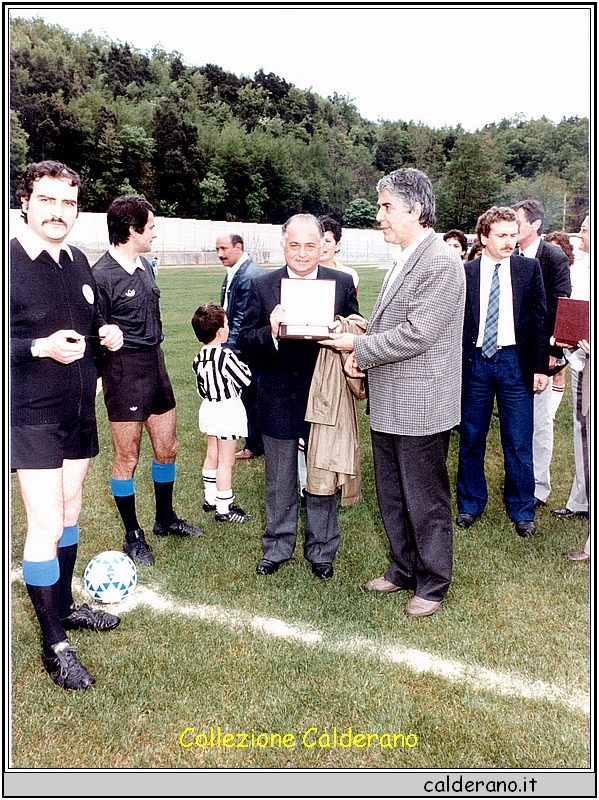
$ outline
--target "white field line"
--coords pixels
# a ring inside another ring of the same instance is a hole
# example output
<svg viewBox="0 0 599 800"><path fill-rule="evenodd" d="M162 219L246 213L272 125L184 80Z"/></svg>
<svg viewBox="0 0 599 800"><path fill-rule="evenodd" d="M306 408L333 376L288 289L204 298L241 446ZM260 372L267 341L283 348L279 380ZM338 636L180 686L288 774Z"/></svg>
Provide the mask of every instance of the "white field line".
<svg viewBox="0 0 599 800"><path fill-rule="evenodd" d="M246 611L230 609L217 605L179 603L150 588L138 585L132 595L119 604L106 604L103 608L122 615L140 606L146 606L157 612L178 614L225 626L235 631L250 630L267 637L281 638L290 642L322 647L328 650L348 655L359 655L404 666L416 673L428 673L455 683L466 684L478 691L485 691L535 701L547 701L564 706L576 712L590 715L590 699L587 693L576 690L568 690L540 680L532 681L516 674L508 673L468 664L457 660L448 660L423 651L398 645L386 645L370 639L334 637L303 623L289 623L277 618L254 615ZM11 581L22 580L22 570L12 570ZM74 586L83 593L83 583L74 579Z"/></svg>

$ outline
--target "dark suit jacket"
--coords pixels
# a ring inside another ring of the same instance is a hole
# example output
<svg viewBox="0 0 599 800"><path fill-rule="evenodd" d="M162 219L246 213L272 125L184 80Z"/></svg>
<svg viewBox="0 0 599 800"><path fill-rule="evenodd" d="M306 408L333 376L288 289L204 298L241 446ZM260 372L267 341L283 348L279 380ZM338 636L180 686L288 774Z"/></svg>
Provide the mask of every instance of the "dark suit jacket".
<svg viewBox="0 0 599 800"><path fill-rule="evenodd" d="M510 261L510 267L517 355L524 380L530 393L533 394L533 381L535 373L548 374L548 343L547 312L542 273L538 260L512 255ZM480 267L481 257L465 264L467 292L463 334L463 379L466 380L471 371L474 360L479 328L480 312Z"/></svg>
<svg viewBox="0 0 599 800"><path fill-rule="evenodd" d="M231 349L236 355L240 355L237 339L245 311L251 278L265 274L264 270L249 257L240 267L233 277L227 292L227 306L226 313L229 326L229 336L227 341L223 346ZM221 290L221 305L224 305L225 295L227 288L227 277L225 276Z"/></svg>
<svg viewBox="0 0 599 800"><path fill-rule="evenodd" d="M564 252L558 246L548 243L541 239L537 252L536 257L540 264L544 283L547 304L548 326L549 337L553 334L558 301L558 297L569 297L571 293L571 286L570 269L568 259ZM557 357L563 357L562 348L550 347L549 352Z"/></svg>
<svg viewBox="0 0 599 800"><path fill-rule="evenodd" d="M258 379L257 383L259 428L264 435L280 439L287 438L308 437L309 425L304 420L310 385L320 347L319 342L283 339L278 341L278 348L274 345L270 325L270 313L280 301L280 279L288 277L287 266L277 270L252 279L244 318L238 338L242 358L249 359L258 366ZM335 313L346 317L359 311L352 275L339 271L318 266L318 279L336 280Z"/></svg>

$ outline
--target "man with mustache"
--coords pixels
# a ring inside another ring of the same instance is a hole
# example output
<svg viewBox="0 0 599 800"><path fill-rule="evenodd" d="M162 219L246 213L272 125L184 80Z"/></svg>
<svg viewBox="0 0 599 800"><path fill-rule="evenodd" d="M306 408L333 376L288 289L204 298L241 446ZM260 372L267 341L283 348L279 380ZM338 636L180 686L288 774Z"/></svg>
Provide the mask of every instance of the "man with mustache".
<svg viewBox="0 0 599 800"><path fill-rule="evenodd" d="M71 585L79 538L78 520L82 502L82 489L90 458L99 453L94 406L97 373L92 354L92 344L97 342L113 352L121 347L124 339L118 326L106 324L99 310L96 286L85 254L64 242L76 221L80 203L81 181L77 173L58 161L46 161L28 165L17 195L21 205L24 224L10 245L11 419L11 470L17 472L27 518L27 530L22 561L23 577L41 627L43 664L56 684L67 689L86 689L96 680L78 660L65 632L70 629L110 630L120 624L118 616L73 603Z"/></svg>
<svg viewBox="0 0 599 800"><path fill-rule="evenodd" d="M528 537L535 533L534 480L532 447L534 394L545 390L548 384L548 350L547 311L542 271L538 260L513 255L519 234L520 220L512 208L494 206L478 218L476 232L484 246L483 255L465 265L467 292L463 336L462 409L457 487L458 516L456 522L460 528L469 528L483 512L488 499L484 468L486 443L495 397L497 401L505 468L505 485L504 496L507 512L519 536Z"/></svg>

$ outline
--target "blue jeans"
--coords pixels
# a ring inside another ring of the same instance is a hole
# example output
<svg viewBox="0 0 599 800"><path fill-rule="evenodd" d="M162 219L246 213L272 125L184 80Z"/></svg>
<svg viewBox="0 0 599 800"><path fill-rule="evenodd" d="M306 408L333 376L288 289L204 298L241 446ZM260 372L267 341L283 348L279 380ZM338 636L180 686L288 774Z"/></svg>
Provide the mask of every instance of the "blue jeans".
<svg viewBox="0 0 599 800"><path fill-rule="evenodd" d="M532 453L534 396L526 387L518 360L516 347L501 348L492 358L482 358L480 347L476 349L476 356L470 372L463 375L462 406L457 492L458 511L476 516L482 514L488 499L487 487L484 471L486 443L495 396L497 400L505 473L504 498L508 515L515 522L534 519L534 490L535 486Z"/></svg>

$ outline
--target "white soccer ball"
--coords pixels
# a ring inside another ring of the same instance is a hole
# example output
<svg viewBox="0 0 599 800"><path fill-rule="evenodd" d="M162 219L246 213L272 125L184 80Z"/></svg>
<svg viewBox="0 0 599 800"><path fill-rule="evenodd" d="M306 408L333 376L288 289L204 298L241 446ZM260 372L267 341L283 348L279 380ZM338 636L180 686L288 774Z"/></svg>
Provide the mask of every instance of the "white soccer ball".
<svg viewBox="0 0 599 800"><path fill-rule="evenodd" d="M134 591L137 581L137 571L135 563L123 552L115 551L105 551L92 559L87 566L84 575L85 587L93 599L102 603L119 603Z"/></svg>

